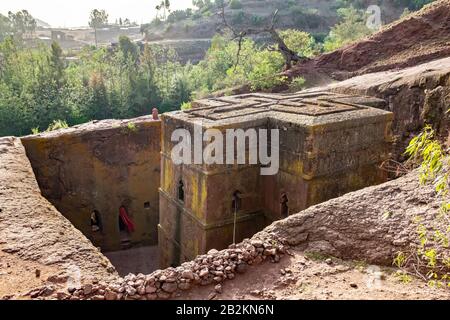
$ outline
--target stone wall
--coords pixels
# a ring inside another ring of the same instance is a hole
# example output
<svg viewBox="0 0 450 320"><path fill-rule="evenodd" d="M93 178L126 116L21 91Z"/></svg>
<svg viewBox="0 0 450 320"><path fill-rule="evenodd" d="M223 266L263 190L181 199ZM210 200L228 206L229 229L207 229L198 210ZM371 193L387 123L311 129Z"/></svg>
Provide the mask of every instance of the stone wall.
<svg viewBox="0 0 450 320"><path fill-rule="evenodd" d="M288 247L272 238L259 239L255 237L233 246L221 251L211 250L206 254L198 256L192 261L184 263L180 266L163 270L158 270L149 275L139 274L130 274L121 279L104 284L87 284L73 289L65 299L74 300L164 300L178 297L181 292L193 289L197 286L214 285L215 292L211 293L208 299L212 299L218 294L222 292L222 283L229 280L233 280L237 276L246 272L250 267L269 261L274 263L278 262L288 251Z"/></svg>
<svg viewBox="0 0 450 320"><path fill-rule="evenodd" d="M24 137L22 140L43 194L52 204L96 245L106 251L119 250L128 246L138 244L157 245L157 227L159 216L159 201L158 191L160 180L160 121L153 121L149 116L124 121L110 120L89 123L61 130ZM134 232L129 233L126 229L119 227L119 210L121 206L125 207L136 228ZM91 218L93 211L100 222L98 224L100 230L94 231L91 225Z"/></svg>
<svg viewBox="0 0 450 320"><path fill-rule="evenodd" d="M46 295L55 293L56 286L64 286L70 283L75 286L101 279L105 281L111 281L118 278L115 269L107 259L72 224L57 211L53 205L42 196L23 146L19 138L5 137L0 139L0 287L9 286L11 290L10 294L24 294L38 285L47 284L44 288L39 287L36 292Z"/></svg>

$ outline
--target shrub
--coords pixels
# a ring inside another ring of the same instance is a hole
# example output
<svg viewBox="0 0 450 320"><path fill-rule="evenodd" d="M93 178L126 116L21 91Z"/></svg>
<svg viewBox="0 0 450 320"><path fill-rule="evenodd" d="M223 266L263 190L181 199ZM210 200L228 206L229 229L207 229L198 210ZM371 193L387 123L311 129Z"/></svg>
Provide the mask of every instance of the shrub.
<svg viewBox="0 0 450 320"><path fill-rule="evenodd" d="M302 90L305 86L305 82L306 82L304 78L302 77L297 77L292 80L289 86L290 90L294 91L298 91Z"/></svg>
<svg viewBox="0 0 450 320"><path fill-rule="evenodd" d="M184 104L183 102L180 108L182 110L190 110L192 107L191 102L185 102Z"/></svg>
<svg viewBox="0 0 450 320"><path fill-rule="evenodd" d="M317 45L314 38L310 34L306 32L294 29L288 29L278 32L282 38L290 49L295 51L299 55L305 57L311 57L316 54L318 50Z"/></svg>
<svg viewBox="0 0 450 320"><path fill-rule="evenodd" d="M428 280L430 286L446 286L450 287L450 256L449 252L450 234L450 204L447 199L449 188L449 173L450 161L448 157L440 144L434 137L435 134L431 127L427 126L422 133L413 139L406 150L406 154L410 156L410 161L420 164L420 184L432 183L438 195L442 196L442 204L439 213L434 220L424 225L421 218L417 217L414 222L417 224L417 234L419 245L416 250L407 253L399 252L393 263L402 269L404 274L408 273L407 268L413 267L422 278Z"/></svg>
<svg viewBox="0 0 450 320"><path fill-rule="evenodd" d="M251 24L255 26L259 26L262 25L265 20L265 18L261 16L256 15L252 15L250 19L251 20Z"/></svg>
<svg viewBox="0 0 450 320"><path fill-rule="evenodd" d="M230 4L229 5L230 9L236 10L238 9L242 9L243 5L242 4L239 0L231 0Z"/></svg>
<svg viewBox="0 0 450 320"><path fill-rule="evenodd" d="M62 120L54 120L49 126L46 131L48 132L57 130L62 129L68 128L69 127L66 121ZM34 129L33 130L34 132Z"/></svg>
<svg viewBox="0 0 450 320"><path fill-rule="evenodd" d="M293 6L290 10L292 17L297 28L307 28L314 29L319 27L322 21L322 19L317 9L306 9L302 6Z"/></svg>
<svg viewBox="0 0 450 320"><path fill-rule="evenodd" d="M241 24L243 23L245 19L245 15L244 11L240 10L233 13L231 19L232 24L237 25Z"/></svg>
<svg viewBox="0 0 450 320"><path fill-rule="evenodd" d="M336 25L332 28L324 43L324 47L325 51L333 51L345 45L352 43L373 33L373 30L367 27L365 21L365 15L363 11L351 7L347 8L342 8L338 10L341 21Z"/></svg>

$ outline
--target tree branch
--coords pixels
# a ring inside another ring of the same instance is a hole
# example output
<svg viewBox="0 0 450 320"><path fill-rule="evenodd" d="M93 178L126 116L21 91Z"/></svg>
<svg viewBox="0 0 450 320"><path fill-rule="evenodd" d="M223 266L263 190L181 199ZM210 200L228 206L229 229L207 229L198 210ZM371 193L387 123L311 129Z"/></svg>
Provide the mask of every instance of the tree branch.
<svg viewBox="0 0 450 320"><path fill-rule="evenodd" d="M300 57L297 53L290 49L288 47L276 30L276 26L279 10L277 9L272 15L271 22L266 28L258 29L246 28L242 30L238 30L234 27L227 21L226 16L225 8L229 2L223 1L221 5L221 10L219 14L222 20L222 26L232 32L232 40L238 40L238 48L234 70L236 70L237 66L239 63L240 58L239 58L242 47L242 43L243 39L247 36L260 34L267 33L271 36L272 40L277 44L277 47L269 46L268 49L270 51L276 51L282 54L284 58L285 62L285 70L289 70L292 66L292 62L298 63L299 62L308 59L305 57Z"/></svg>

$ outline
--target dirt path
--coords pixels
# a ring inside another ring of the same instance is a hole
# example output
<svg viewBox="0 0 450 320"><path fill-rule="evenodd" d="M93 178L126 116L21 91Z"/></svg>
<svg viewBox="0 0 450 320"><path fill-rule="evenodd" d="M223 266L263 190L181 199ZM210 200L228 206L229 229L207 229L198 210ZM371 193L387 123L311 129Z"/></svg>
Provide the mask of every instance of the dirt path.
<svg viewBox="0 0 450 320"><path fill-rule="evenodd" d="M450 299L450 291L443 289L436 289L428 287L425 283L417 279L412 279L412 282L406 284L401 282L395 275L396 270L392 268L373 266L354 261L348 262L337 259L311 254L306 256L298 251L294 251L293 256L285 258L278 264L268 263L255 267L252 271L237 277L235 281L227 281L222 286L222 294L215 294L214 286L200 287L178 297L178 299L205 299L215 295L215 299L228 300L247 299L254 300L258 299L279 300L351 300L355 299L372 300L384 299L395 300L440 299Z"/></svg>
<svg viewBox="0 0 450 320"><path fill-rule="evenodd" d="M125 276L130 273L138 274L140 273L145 274L149 274L158 269L159 264L158 253L158 246L145 246L147 247L134 248L122 251L112 252L108 252L104 254L111 262L113 264L120 276Z"/></svg>

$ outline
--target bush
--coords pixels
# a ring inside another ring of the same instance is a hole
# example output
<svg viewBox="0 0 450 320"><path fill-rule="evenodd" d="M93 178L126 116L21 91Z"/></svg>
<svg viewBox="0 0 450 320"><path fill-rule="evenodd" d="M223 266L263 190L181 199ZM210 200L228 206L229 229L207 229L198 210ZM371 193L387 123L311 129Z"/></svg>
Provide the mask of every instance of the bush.
<svg viewBox="0 0 450 320"><path fill-rule="evenodd" d="M312 57L318 52L318 48L314 38L308 33L303 31L292 29L288 29L279 32L279 34L282 38L288 47L289 48L294 51L300 56L305 57Z"/></svg>
<svg viewBox="0 0 450 320"><path fill-rule="evenodd" d="M49 126L46 131L48 132L57 130L61 129L65 129L69 127L66 121L60 120L54 120ZM35 132L37 128L35 128L31 131Z"/></svg>
<svg viewBox="0 0 450 320"><path fill-rule="evenodd" d="M240 10L239 11L233 12L231 19L231 23L234 25L238 25L243 23L245 20L245 15L244 11Z"/></svg>
<svg viewBox="0 0 450 320"><path fill-rule="evenodd" d="M322 22L322 18L319 13L316 9L306 9L301 6L295 6L290 9L291 15L295 23L296 27L306 29L304 28L314 29L318 28Z"/></svg>
<svg viewBox="0 0 450 320"><path fill-rule="evenodd" d="M238 0L231 0L230 4L229 5L230 9L236 10L238 9L242 9L243 7L242 3Z"/></svg>
<svg viewBox="0 0 450 320"><path fill-rule="evenodd" d="M448 202L449 182L450 175L449 171L450 165L450 160L440 144L435 138L435 134L431 127L427 126L422 133L413 139L406 150L406 154L410 156L410 161L416 163L420 163L420 184L432 183L438 195L442 196L442 204L440 209L440 213L436 216L434 221L428 222L424 225L419 216L414 221L417 225L417 234L419 245L417 249L407 253L399 252L393 263L404 270L400 273L404 275L408 273L408 268L412 267L423 279L428 279L431 286L445 286L450 287L450 256L449 252L450 236L450 203Z"/></svg>
<svg viewBox="0 0 450 320"><path fill-rule="evenodd" d="M180 108L182 110L190 110L192 107L191 102L185 102L184 104L183 102Z"/></svg>
<svg viewBox="0 0 450 320"><path fill-rule="evenodd" d="M292 80L289 86L290 90L293 91L299 91L303 89L304 89L305 85L305 79L301 77L297 77Z"/></svg>
<svg viewBox="0 0 450 320"><path fill-rule="evenodd" d="M434 1L435 0L394 0L394 4L398 7L403 7L407 8L411 10L418 10L422 8L424 6Z"/></svg>
<svg viewBox="0 0 450 320"><path fill-rule="evenodd" d="M167 18L167 22L172 23L178 22L187 19L189 16L186 10L175 10L170 13Z"/></svg>
<svg viewBox="0 0 450 320"><path fill-rule="evenodd" d="M264 23L265 19L264 17L256 15L252 15L250 19L251 20L251 24L254 26L260 26Z"/></svg>
<svg viewBox="0 0 450 320"><path fill-rule="evenodd" d="M373 33L373 30L369 29L366 25L365 20L365 13L352 7L347 8L342 8L338 10L338 13L341 21L336 25L332 28L324 43L324 47L325 51L333 51L345 45L352 43Z"/></svg>

